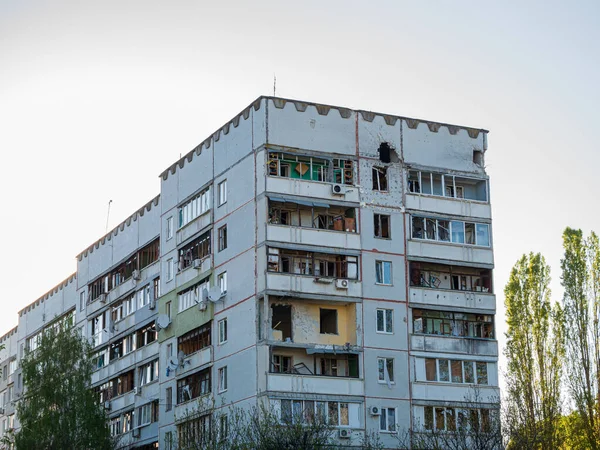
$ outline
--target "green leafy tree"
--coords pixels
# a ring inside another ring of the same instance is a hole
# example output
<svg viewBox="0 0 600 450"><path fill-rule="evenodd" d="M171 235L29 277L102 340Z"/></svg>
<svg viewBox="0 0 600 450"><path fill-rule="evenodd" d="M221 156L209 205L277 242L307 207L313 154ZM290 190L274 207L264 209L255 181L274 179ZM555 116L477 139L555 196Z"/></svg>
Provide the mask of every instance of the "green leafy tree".
<svg viewBox="0 0 600 450"><path fill-rule="evenodd" d="M505 291L506 322L508 326L505 354L507 358L505 413L505 433L509 439L509 448L556 448L560 445L561 437L558 421L561 415L561 379L565 353L564 336L563 313L559 304L550 301L550 268L541 254L530 253L521 257L513 267Z"/></svg>
<svg viewBox="0 0 600 450"><path fill-rule="evenodd" d="M49 327L43 334L36 350L27 353L21 362L25 392L17 408L21 429L14 435L14 441L18 450L41 449L61 450L68 449L87 449L102 450L115 448L111 438L105 412L98 404L96 395L88 388L92 372L91 347L72 326L64 323L60 326Z"/></svg>
<svg viewBox="0 0 600 450"><path fill-rule="evenodd" d="M564 257L561 261L562 275L562 284L564 288L563 302L565 311L567 342L567 382L570 394L580 418L581 430L585 435L589 444L589 448L600 449L600 393L599 388L600 380L600 248L598 237L594 232L585 240L581 230L566 228L563 234Z"/></svg>

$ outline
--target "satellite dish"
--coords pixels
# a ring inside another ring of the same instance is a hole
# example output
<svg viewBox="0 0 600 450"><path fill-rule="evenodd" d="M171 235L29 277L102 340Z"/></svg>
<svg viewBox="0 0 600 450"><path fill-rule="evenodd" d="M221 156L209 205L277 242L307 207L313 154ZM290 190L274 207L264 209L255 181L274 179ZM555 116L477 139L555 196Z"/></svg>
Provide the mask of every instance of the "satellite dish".
<svg viewBox="0 0 600 450"><path fill-rule="evenodd" d="M208 300L209 296L209 292L207 288L203 288L202 291L202 302L206 303Z"/></svg>
<svg viewBox="0 0 600 450"><path fill-rule="evenodd" d="M168 315L164 314L162 314L157 317L156 322L160 330L161 329L165 329L170 325L171 321Z"/></svg>
<svg viewBox="0 0 600 450"><path fill-rule="evenodd" d="M214 303L214 302L218 302L222 297L221 289L220 286L213 286L208 292L208 300Z"/></svg>

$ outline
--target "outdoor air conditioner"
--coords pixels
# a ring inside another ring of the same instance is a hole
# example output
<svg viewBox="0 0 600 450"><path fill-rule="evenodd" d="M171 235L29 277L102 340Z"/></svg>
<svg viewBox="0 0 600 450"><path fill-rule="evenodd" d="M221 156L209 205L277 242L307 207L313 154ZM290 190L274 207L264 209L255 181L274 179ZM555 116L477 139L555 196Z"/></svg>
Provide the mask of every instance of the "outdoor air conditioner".
<svg viewBox="0 0 600 450"><path fill-rule="evenodd" d="M381 411L380 411L379 407L375 406L371 406L373 407L370 407L369 411L372 416L377 416L381 415Z"/></svg>
<svg viewBox="0 0 600 450"><path fill-rule="evenodd" d="M349 285L349 281L346 279L337 279L336 282L336 288L339 289L348 289Z"/></svg>
<svg viewBox="0 0 600 450"><path fill-rule="evenodd" d="M340 184L332 184L331 188L332 192L332 194L337 195L345 195L346 191L344 185Z"/></svg>
<svg viewBox="0 0 600 450"><path fill-rule="evenodd" d="M338 432L339 438L344 439L349 439L351 436L351 430L347 429L339 429Z"/></svg>
<svg viewBox="0 0 600 450"><path fill-rule="evenodd" d="M140 271L136 269L137 270L133 270L132 274L132 278L137 281L141 279L141 273Z"/></svg>
<svg viewBox="0 0 600 450"><path fill-rule="evenodd" d="M111 409L111 405L110 401L105 401L104 404L104 408L105 410L109 410Z"/></svg>
<svg viewBox="0 0 600 450"><path fill-rule="evenodd" d="M140 436L140 428L138 427L139 428L134 428L132 431L132 437L137 438L141 437Z"/></svg>
<svg viewBox="0 0 600 450"><path fill-rule="evenodd" d="M195 269L201 269L202 265L202 260L200 259L194 259L192 263L192 267Z"/></svg>
<svg viewBox="0 0 600 450"><path fill-rule="evenodd" d="M154 310L156 307L156 300L154 299L152 299L149 304L149 308L150 310Z"/></svg>

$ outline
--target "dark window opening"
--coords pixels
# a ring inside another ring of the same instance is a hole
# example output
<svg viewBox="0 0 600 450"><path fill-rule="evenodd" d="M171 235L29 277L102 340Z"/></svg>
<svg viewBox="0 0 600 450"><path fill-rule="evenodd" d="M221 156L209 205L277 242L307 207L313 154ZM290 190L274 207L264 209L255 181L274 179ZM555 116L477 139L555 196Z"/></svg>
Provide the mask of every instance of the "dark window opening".
<svg viewBox="0 0 600 450"><path fill-rule="evenodd" d="M390 238L390 215L374 214L374 233L375 237L382 238Z"/></svg>
<svg viewBox="0 0 600 450"><path fill-rule="evenodd" d="M482 166L483 164L483 152L480 150L473 150L473 163L478 164L476 165Z"/></svg>
<svg viewBox="0 0 600 450"><path fill-rule="evenodd" d="M337 310L333 309L326 309L320 308L320 334L338 334L337 325Z"/></svg>
<svg viewBox="0 0 600 450"><path fill-rule="evenodd" d="M183 379L177 381L177 393L178 403L182 403L196 398L211 392L211 379L210 368L190 375Z"/></svg>
<svg viewBox="0 0 600 450"><path fill-rule="evenodd" d="M211 255L211 240L210 231L205 233L179 250L178 270L180 271L192 265L193 261L197 259L203 259Z"/></svg>
<svg viewBox="0 0 600 450"><path fill-rule="evenodd" d="M275 335L279 335L281 332L281 340L285 341L288 340L292 340L292 330L291 309L291 305L272 305L272 329L278 333L272 333Z"/></svg>
<svg viewBox="0 0 600 450"><path fill-rule="evenodd" d="M387 142L383 142L380 146L378 152L379 150L379 156L380 160L384 163L390 163L391 161L391 152L392 150L390 146Z"/></svg>
<svg viewBox="0 0 600 450"><path fill-rule="evenodd" d="M387 169L383 167L373 167L372 172L372 179L373 187L372 185L373 190L382 191L388 191L387 178Z"/></svg>

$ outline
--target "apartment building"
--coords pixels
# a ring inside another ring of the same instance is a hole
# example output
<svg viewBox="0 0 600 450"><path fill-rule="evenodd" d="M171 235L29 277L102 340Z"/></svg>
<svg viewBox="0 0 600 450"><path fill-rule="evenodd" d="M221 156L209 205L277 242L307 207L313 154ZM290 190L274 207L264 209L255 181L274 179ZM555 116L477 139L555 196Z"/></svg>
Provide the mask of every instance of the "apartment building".
<svg viewBox="0 0 600 450"><path fill-rule="evenodd" d="M57 320L73 320L97 350L92 386L109 415L111 431L136 448L176 448L191 436L199 437L211 419L197 410L199 402L223 409L222 426L226 425L228 405L244 408L263 403L283 417L320 414L336 427L336 436L344 445L358 444L365 432L374 432L391 448L399 431L453 430L466 415L478 415L483 424L498 393L497 346L494 321L496 305L492 279L493 255L489 185L484 162L487 140L486 130L272 97L261 97L160 175L160 195L77 256L77 273L19 313L19 326L2 337L11 343L0 355L0 366L15 360L12 376L18 376L18 360L24 349L34 349L36 335ZM12 413L5 405L6 426L19 426ZM468 396L477 387L477 405Z"/></svg>

